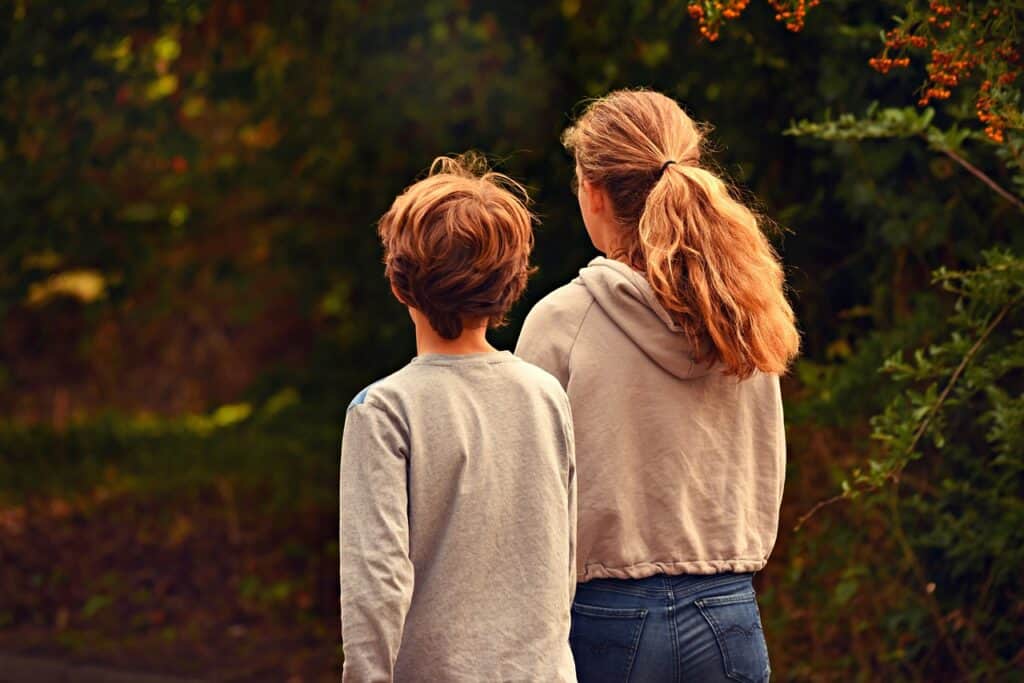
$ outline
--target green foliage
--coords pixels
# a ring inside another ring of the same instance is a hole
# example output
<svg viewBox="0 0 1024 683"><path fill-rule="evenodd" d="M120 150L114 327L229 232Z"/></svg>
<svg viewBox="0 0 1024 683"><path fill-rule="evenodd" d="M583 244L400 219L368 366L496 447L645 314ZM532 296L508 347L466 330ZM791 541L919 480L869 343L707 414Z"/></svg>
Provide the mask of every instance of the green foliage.
<svg viewBox="0 0 1024 683"><path fill-rule="evenodd" d="M797 136L809 136L830 141L921 137L926 141L934 151L960 151L967 138L986 139L976 132L954 126L945 131L931 125L936 111L931 107L920 109L915 107L893 108L883 108L875 101L868 108L863 117L859 118L851 114L843 114L834 120L827 116L822 122L814 122L803 120L792 124L785 134Z"/></svg>
<svg viewBox="0 0 1024 683"><path fill-rule="evenodd" d="M897 559L878 580L904 586L902 597L888 605L889 621L880 628L892 642L905 643L888 660L917 679L927 672L955 671L958 676L977 678L1001 677L1013 670L1019 657L1020 629L1006 613L1024 591L1017 568L1024 559L1024 510L1019 497L1024 480L1024 322L1024 261L1006 249L988 249L977 266L967 270L938 267L932 280L956 298L942 340L933 328L927 344L916 349L908 360L901 345L881 366L899 392L889 396L871 421L873 437L879 445L841 481L841 494L827 502L843 499L855 501L855 514L890 526L892 547ZM1020 134L1001 130L1018 119L1004 108L1020 101L1016 94L1001 100L1004 113L995 129L979 103L979 116L989 125L984 136L955 122L964 118L953 108L952 122L943 130L933 125L936 110L870 106L862 118L847 114L817 122L795 122L786 133L843 143L863 144L867 140L921 138L931 150L946 155L994 191L990 199L1024 209L1021 196ZM965 141L997 141L996 155L1016 192L1009 191L965 159ZM921 17L911 5L911 22L885 37L888 46L900 43ZM845 604L854 596L856 583L844 577L835 588L838 602ZM823 371L830 377L848 377L857 365L855 361ZM869 532L851 543L850 555L857 555L856 545L879 543ZM995 23L1013 27L1017 12L1009 11ZM862 344L858 358L870 357L871 344ZM894 329L912 329L911 318L896 323ZM957 40L982 40L977 31Z"/></svg>
<svg viewBox="0 0 1024 683"><path fill-rule="evenodd" d="M948 653L947 666L975 676L990 676L1013 671L1019 652L1019 630L1003 617L1024 590L1018 569L1024 561L1024 507L1019 500L1024 474L1024 261L1007 251L986 251L982 265L969 271L938 270L934 279L958 296L946 340L916 351L911 361L896 353L883 368L906 390L873 419L874 437L884 445L863 470L855 469L852 485L843 484L851 497L862 495L867 503L889 497L895 533L905 545L905 580L909 590L927 580L926 602L934 599L932 624L922 624L922 631L944 641ZM895 481L911 492L896 499Z"/></svg>
<svg viewBox="0 0 1024 683"><path fill-rule="evenodd" d="M954 314L948 322L952 330L947 340L916 351L909 362L901 351L886 361L882 369L907 387L906 392L894 400L873 421L873 437L883 443L888 457L883 461L871 461L869 472L855 472L855 483L876 487L896 478L905 466L922 455L921 441L926 438L940 451L951 441L971 444L972 436L959 429L950 431L948 412L968 411L979 428L992 424L1001 426L988 433L988 443L993 452L1011 452L1013 443L1009 436L1015 426L1024 426L1013 422L1014 408L1021 399L1006 392L1020 391L1020 384L1012 376L1024 367L1024 332L1018 325L1007 338L989 339L1001 324L1011 325L1024 300L1024 261L1002 250L984 253L984 265L971 271L937 270L934 280L958 296ZM996 353L985 353L994 346Z"/></svg>
<svg viewBox="0 0 1024 683"><path fill-rule="evenodd" d="M1024 197L1024 135L1011 133L1007 137L1006 144L999 147L996 153L1003 164L1013 173L1012 180L1016 193Z"/></svg>
<svg viewBox="0 0 1024 683"><path fill-rule="evenodd" d="M891 501L896 523L907 528L908 589L926 576L935 596L937 622L923 627L946 639L950 665L977 676L1004 674L1014 668L1019 646L1019 631L1002 617L1024 590L1018 569L1024 559L1024 507L1019 498L1024 479L1024 337L1024 261L1004 251L986 252L983 265L970 271L937 271L936 280L958 296L947 340L916 351L911 361L896 355L883 368L907 390L873 420L874 436L884 447L870 462L868 471L855 470L851 496L862 494L867 500L896 495L889 480L902 481L911 494Z"/></svg>
<svg viewBox="0 0 1024 683"><path fill-rule="evenodd" d="M1024 204L1018 197L1024 195L1024 166L1024 135L1009 132L1006 144L998 144L996 154L1003 164L1017 193L1017 197L999 186L962 157L964 143L969 139L991 142L987 136L967 128L961 128L954 124L944 131L931 125L936 111L931 107L920 110L912 107L896 108L882 108L875 101L869 107L862 118L848 113L833 119L826 115L824 120L817 122L805 120L794 122L786 132L787 135L812 137L832 141L860 141L874 139L923 138L932 150L944 153L988 184L1001 195L1019 208L1024 209Z"/></svg>
<svg viewBox="0 0 1024 683"><path fill-rule="evenodd" d="M843 114L834 120L827 116L823 122L813 122L805 120L792 124L786 132L787 135L811 136L826 140L857 140L887 138L904 138L927 134L935 113L933 108L919 109L914 107L894 108L880 108L876 101L868 109L864 117L858 118L851 114Z"/></svg>

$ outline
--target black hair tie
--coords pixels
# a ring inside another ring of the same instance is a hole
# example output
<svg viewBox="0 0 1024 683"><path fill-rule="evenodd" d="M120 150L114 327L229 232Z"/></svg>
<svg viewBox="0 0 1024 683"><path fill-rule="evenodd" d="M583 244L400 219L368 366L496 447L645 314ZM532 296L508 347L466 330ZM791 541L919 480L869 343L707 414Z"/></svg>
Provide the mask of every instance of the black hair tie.
<svg viewBox="0 0 1024 683"><path fill-rule="evenodd" d="M669 165L678 163L674 160L667 160L661 167L659 173L659 178L662 176Z"/></svg>

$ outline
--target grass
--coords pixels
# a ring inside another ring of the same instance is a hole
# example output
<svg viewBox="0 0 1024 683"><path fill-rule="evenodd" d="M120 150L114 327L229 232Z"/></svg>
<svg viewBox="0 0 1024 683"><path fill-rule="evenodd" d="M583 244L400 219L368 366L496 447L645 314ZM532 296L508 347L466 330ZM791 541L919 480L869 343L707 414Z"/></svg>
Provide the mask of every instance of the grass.
<svg viewBox="0 0 1024 683"><path fill-rule="evenodd" d="M341 425L325 416L302 412L297 405L268 417L234 412L234 419L226 419L223 407L210 415L179 419L133 418L110 415L72 426L61 433L45 427L0 424L0 505L16 505L34 497L72 496L104 487L112 494L133 493L158 497L229 484L237 490L268 489L271 495L263 502L285 507L299 500L327 502L334 500L334 489L324 486L325 480L336 480Z"/></svg>

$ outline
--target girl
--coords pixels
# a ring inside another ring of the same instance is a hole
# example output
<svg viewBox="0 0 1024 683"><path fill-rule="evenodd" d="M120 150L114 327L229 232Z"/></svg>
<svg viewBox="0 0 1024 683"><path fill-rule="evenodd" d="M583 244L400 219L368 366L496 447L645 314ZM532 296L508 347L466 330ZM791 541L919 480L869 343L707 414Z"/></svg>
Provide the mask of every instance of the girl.
<svg viewBox="0 0 1024 683"><path fill-rule="evenodd" d="M779 378L798 351L799 339L785 294L783 271L754 214L732 196L725 183L701 164L701 131L671 98L650 91L618 91L592 103L562 139L575 158L579 205L590 239L603 256L595 259L571 282L545 297L527 316L516 353L552 373L568 391L575 429L579 504L576 593L570 639L580 681L765 681L771 671L751 577L764 566L775 542L785 469L785 444Z"/></svg>

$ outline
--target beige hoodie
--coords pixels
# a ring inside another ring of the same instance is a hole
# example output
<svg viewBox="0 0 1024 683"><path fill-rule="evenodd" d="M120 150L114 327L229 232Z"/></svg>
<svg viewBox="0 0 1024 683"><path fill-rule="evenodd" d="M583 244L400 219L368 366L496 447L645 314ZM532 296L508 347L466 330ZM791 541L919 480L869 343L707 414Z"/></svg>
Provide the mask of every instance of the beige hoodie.
<svg viewBox="0 0 1024 683"><path fill-rule="evenodd" d="M657 300L644 277L623 263L598 257L582 270L578 278L548 295L534 307L525 321L515 353L552 373L566 389L572 409L576 443L578 498L577 580L583 582L597 578L642 578L660 573L673 575L757 571L764 566L775 542L785 473L785 437L778 377L759 373L744 381L692 361L684 335Z"/></svg>

